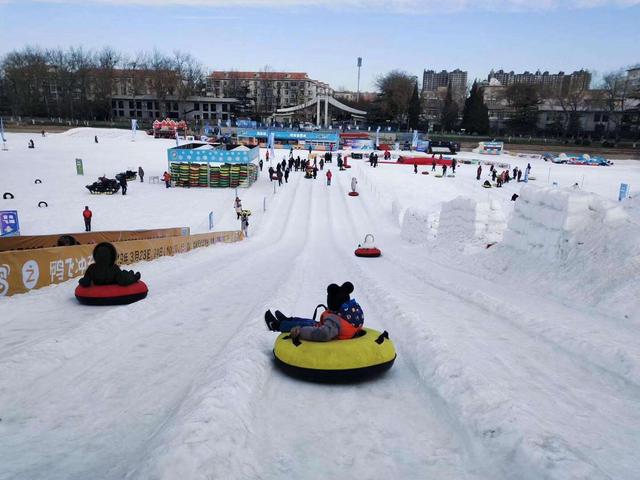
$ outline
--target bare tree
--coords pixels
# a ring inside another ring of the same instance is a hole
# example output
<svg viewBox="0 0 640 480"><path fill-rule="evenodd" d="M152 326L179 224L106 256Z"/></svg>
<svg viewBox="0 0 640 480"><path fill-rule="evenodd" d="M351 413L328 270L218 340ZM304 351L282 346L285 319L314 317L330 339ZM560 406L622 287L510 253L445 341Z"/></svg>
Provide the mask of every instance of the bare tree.
<svg viewBox="0 0 640 480"><path fill-rule="evenodd" d="M587 100L589 96L589 86L586 82L582 81L576 84L572 83L570 78L565 78L562 85L550 91L548 90L542 92L543 97L550 97L553 104L559 106L563 112L563 119L562 123L563 129L565 135L574 135L578 133L580 129L579 111L584 111L587 107Z"/></svg>
<svg viewBox="0 0 640 480"><path fill-rule="evenodd" d="M629 82L625 70L617 70L619 71L610 72L604 75L600 91L601 95L600 100L609 115L609 121L613 122L614 126L614 134L617 140L619 138L622 121L629 100L633 93L632 85ZM607 133L608 131L608 121L607 123Z"/></svg>

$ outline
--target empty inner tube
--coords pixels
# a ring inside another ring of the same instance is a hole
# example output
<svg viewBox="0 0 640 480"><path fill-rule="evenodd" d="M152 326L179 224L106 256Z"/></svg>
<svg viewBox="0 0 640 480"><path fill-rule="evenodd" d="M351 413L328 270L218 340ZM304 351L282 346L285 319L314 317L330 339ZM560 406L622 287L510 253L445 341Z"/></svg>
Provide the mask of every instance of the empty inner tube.
<svg viewBox="0 0 640 480"><path fill-rule="evenodd" d="M13 194L9 192L5 192L3 195L3 199L14 199L14 195Z"/></svg>
<svg viewBox="0 0 640 480"><path fill-rule="evenodd" d="M48 203L44 201L40 201L38 204L38 207L48 207Z"/></svg>
<svg viewBox="0 0 640 480"><path fill-rule="evenodd" d="M37 179L33 182L36 184L40 184L43 182L39 179Z"/></svg>

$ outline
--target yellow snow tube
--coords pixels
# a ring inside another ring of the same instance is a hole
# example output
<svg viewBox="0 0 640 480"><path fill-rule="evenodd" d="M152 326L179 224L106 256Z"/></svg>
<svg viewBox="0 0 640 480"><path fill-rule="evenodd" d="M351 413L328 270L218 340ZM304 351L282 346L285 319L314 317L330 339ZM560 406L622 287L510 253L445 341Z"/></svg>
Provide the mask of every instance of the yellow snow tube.
<svg viewBox="0 0 640 480"><path fill-rule="evenodd" d="M323 382L347 382L360 380L387 371L393 364L396 357L395 348L386 331L382 333L366 327L358 337L348 340L335 340L327 342L316 342L301 340L293 341L288 333L282 333L276 340L273 351L276 363L285 372L302 379Z"/></svg>

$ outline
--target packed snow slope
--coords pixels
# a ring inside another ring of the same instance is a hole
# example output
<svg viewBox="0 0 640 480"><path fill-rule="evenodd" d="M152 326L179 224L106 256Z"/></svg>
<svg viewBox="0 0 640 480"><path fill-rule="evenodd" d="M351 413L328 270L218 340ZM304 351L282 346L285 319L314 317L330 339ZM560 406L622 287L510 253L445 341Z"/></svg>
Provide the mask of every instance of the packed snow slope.
<svg viewBox="0 0 640 480"><path fill-rule="evenodd" d="M612 273L602 266L615 260L616 247L633 257L624 260L626 271L611 284L594 282L612 294L635 291L637 253L631 240L638 217L636 198L624 204L624 215L592 196L581 202L591 212L573 220L582 229L566 230L572 249L557 257L530 247L556 235L558 217L575 208L571 193L560 199L533 187L510 184L503 190L484 190L475 179L475 166L462 166L454 179L414 175L410 166L381 165L376 169L355 160L351 170L339 172L333 163L333 185L292 172L289 183L274 189L264 174L251 189L239 191L244 206L254 212L247 240L135 265L151 288L148 298L130 306L97 308L77 305L73 297L75 281L0 300L0 479L212 479L358 478L539 479L638 479L640 440L640 334L636 299L617 295L618 308L610 315L600 302L574 296L576 285L562 290L568 259L586 265L577 240L593 233L594 224L604 231L593 251L606 259L572 271L590 290L589 275ZM92 177L142 165L148 175L161 175L166 168L166 150L173 143L119 131L81 129L36 139L36 150L27 150L28 135L9 134L10 152L1 152L2 172L0 189L17 195L1 209L19 209L24 234L80 230L82 206L91 205L96 229L184 226L204 232L208 211L214 211L219 229L237 228L232 190L165 189L163 185L131 183L127 196L93 197L83 187ZM288 378L274 368L271 350L276 335L266 330L262 317L267 308L307 317L325 299L326 285L352 280L368 326L389 331L399 355L389 374L368 383L338 386L309 384ZM620 179L638 185L640 168L631 163L608 170L598 189L615 192ZM357 259L352 251L371 232L384 255L377 259ZM359 177L360 197L347 196L352 175ZM85 158L85 177L75 176L75 157ZM522 206L509 201L513 192L521 192ZM488 250L481 245L488 239L499 242ZM37 209L38 200L49 201L49 209ZM438 240L440 209L444 227ZM431 218L422 232L420 222Z"/></svg>

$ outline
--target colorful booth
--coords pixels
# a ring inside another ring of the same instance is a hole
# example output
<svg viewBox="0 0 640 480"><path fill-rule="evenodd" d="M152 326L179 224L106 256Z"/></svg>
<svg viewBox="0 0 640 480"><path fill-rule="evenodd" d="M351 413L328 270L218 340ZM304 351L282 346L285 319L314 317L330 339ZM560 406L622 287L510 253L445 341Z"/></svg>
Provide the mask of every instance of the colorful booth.
<svg viewBox="0 0 640 480"><path fill-rule="evenodd" d="M161 121L156 119L153 123L153 132L154 138L175 138L177 132L180 136L185 137L187 129L187 125L185 121L177 121L170 119L166 119Z"/></svg>
<svg viewBox="0 0 640 480"><path fill-rule="evenodd" d="M169 171L175 181L175 185L181 187L198 187L221 188L249 187L258 179L258 166L253 162L259 160L259 148L233 145L221 145L218 149L207 143L194 142L168 149Z"/></svg>

